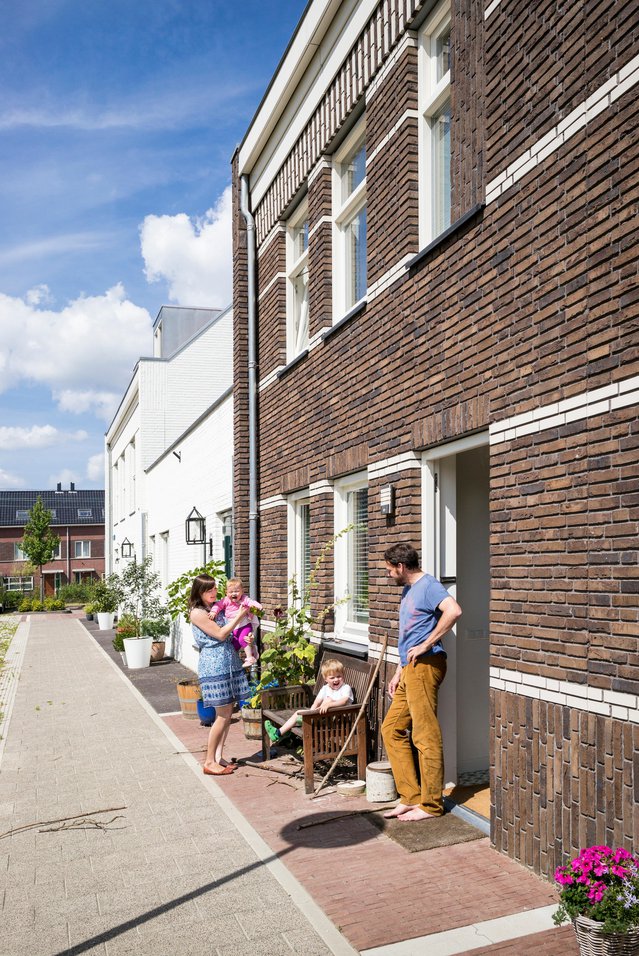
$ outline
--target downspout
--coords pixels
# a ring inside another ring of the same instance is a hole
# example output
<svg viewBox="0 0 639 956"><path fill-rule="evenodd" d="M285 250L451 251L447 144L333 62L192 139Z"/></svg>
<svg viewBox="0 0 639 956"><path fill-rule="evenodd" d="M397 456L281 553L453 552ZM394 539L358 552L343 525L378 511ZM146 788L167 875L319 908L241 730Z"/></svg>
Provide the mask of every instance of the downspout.
<svg viewBox="0 0 639 956"><path fill-rule="evenodd" d="M258 586L258 505L257 418L257 327L256 304L256 247L255 222L249 208L250 198L248 176L241 176L240 209L246 222L247 232L248 319L248 390L249 460L249 593L259 599Z"/></svg>

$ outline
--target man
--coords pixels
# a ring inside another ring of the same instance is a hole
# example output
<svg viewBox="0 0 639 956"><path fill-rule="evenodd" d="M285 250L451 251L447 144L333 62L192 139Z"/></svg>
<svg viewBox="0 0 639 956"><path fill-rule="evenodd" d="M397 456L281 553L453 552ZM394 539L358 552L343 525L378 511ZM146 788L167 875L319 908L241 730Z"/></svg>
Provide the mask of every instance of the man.
<svg viewBox="0 0 639 956"><path fill-rule="evenodd" d="M383 816L406 822L433 819L443 814L443 789L444 779L442 737L437 717L437 703L438 689L446 674L446 656L441 643L443 636L451 629L462 613L460 606L437 579L421 570L417 551L410 544L398 544L387 549L384 555L389 580L404 588L400 604L399 649L400 661L388 689L392 702L382 726L382 734L401 803ZM411 739L419 755L420 785L417 776L410 739L406 735L406 730L411 730Z"/></svg>

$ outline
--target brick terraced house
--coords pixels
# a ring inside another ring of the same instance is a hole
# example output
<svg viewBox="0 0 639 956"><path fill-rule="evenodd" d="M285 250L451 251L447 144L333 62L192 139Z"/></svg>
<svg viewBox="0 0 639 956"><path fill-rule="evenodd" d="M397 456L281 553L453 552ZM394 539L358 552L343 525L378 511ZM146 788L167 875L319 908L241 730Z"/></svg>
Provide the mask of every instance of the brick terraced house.
<svg viewBox="0 0 639 956"><path fill-rule="evenodd" d="M76 490L73 482L68 489L62 489L62 484L58 482L56 491L0 491L0 575L4 589L39 593L40 584L39 571L25 573L27 559L20 547L29 513L39 497L51 514L50 530L60 538L58 550L52 561L42 568L45 598L55 595L61 585L101 579L105 569L105 533L104 490Z"/></svg>
<svg viewBox="0 0 639 956"><path fill-rule="evenodd" d="M638 471L639 336L637 279L639 6L636 0L557 4L548 0L311 0L234 159L235 445L235 568L253 582L268 609L281 602L292 572L303 582L323 543L351 521L356 525L323 565L315 607L346 596L321 638L359 655L379 656L384 634L396 645L398 594L386 581L382 555L386 546L407 539L420 548L424 569L439 576L464 608L455 636L446 639L450 667L441 698L447 780L455 784L490 774L491 838L496 848L544 875L586 843L636 844L639 838ZM375 730L387 702L383 680L371 716ZM386 654L386 674L393 673L398 655L394 645Z"/></svg>

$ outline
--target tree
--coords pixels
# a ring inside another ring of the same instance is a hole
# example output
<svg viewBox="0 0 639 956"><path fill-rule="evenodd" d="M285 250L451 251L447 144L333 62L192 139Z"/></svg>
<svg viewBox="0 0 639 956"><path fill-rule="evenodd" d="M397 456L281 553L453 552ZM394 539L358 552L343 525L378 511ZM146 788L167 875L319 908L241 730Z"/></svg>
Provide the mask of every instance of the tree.
<svg viewBox="0 0 639 956"><path fill-rule="evenodd" d="M51 514L49 510L45 508L39 495L37 501L29 512L29 516L24 529L24 536L20 544L21 549L33 566L38 568L40 573L40 601L44 596L44 584L42 572L42 567L52 560L60 543L60 538L50 530Z"/></svg>

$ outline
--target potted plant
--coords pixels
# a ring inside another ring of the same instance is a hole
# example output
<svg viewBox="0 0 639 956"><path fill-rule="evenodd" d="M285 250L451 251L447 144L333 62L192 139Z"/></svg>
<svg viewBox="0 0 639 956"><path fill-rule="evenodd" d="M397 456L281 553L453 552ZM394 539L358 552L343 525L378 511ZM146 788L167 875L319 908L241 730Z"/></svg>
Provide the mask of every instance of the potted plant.
<svg viewBox="0 0 639 956"><path fill-rule="evenodd" d="M624 848L614 849L605 846L592 846L583 850L570 863L557 868L554 879L561 885L559 907L553 915L554 924L559 925L568 919L572 920L582 956L593 954L609 954L609 956L639 954L639 860Z"/></svg>
<svg viewBox="0 0 639 956"><path fill-rule="evenodd" d="M93 621L94 618L95 608L94 604L91 601L84 606L85 617L87 621Z"/></svg>
<svg viewBox="0 0 639 956"><path fill-rule="evenodd" d="M114 615L118 607L120 595L115 575L110 575L108 579L96 581L93 587L92 600L94 608L94 614L97 614L98 626L100 630L110 630L113 626Z"/></svg>
<svg viewBox="0 0 639 956"><path fill-rule="evenodd" d="M151 654L151 661L156 662L162 660L164 656L166 640L169 639L171 623L167 615L156 618L146 618L141 621L141 632L143 636L152 637Z"/></svg>
<svg viewBox="0 0 639 956"><path fill-rule="evenodd" d="M113 648L120 653L123 664L127 666L127 661L124 642L125 639L135 638L139 631L139 624L132 615L123 614L120 618L117 625L112 643Z"/></svg>
<svg viewBox="0 0 639 956"><path fill-rule="evenodd" d="M166 609L161 605L159 596L160 584L159 576L151 570L152 558L149 556L141 562L134 560L121 572L113 576L119 595L119 605L121 612L135 622L134 633L124 638L127 666L131 669L146 667L150 665L153 637L142 633L142 621L166 617Z"/></svg>

